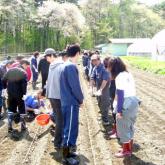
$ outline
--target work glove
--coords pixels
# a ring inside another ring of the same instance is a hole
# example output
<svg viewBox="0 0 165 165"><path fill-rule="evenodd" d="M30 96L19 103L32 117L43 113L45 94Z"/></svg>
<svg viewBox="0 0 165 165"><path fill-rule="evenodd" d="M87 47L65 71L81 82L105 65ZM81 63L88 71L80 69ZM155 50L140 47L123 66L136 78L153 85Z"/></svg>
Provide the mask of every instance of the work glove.
<svg viewBox="0 0 165 165"><path fill-rule="evenodd" d="M101 96L102 94L102 90L98 90L93 94L96 96Z"/></svg>

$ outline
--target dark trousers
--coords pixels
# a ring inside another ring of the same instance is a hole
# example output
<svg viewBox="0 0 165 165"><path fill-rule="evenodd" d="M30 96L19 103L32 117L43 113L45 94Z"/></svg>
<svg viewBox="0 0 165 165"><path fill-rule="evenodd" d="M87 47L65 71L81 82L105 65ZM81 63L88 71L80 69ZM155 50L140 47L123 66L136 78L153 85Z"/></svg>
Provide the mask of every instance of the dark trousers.
<svg viewBox="0 0 165 165"><path fill-rule="evenodd" d="M23 98L22 100L22 96L17 96L19 97L14 96L10 96L9 94L8 99L8 128L12 128L12 123L14 119L14 114L18 113L20 114L21 128L21 129L26 127L26 122L25 124L24 116L26 113L25 108L25 104ZM17 113L17 109L18 107L18 111Z"/></svg>
<svg viewBox="0 0 165 165"><path fill-rule="evenodd" d="M46 84L47 78L48 76L44 74L41 75L42 79L42 89L44 89L44 87Z"/></svg>
<svg viewBox="0 0 165 165"><path fill-rule="evenodd" d="M115 124L116 122L116 113L113 112L114 109L113 104L115 98L116 90L115 80L111 80L111 83L109 88L110 100L110 106L111 108L114 121Z"/></svg>
<svg viewBox="0 0 165 165"><path fill-rule="evenodd" d="M3 102L2 93L1 89L0 91L0 114L1 114Z"/></svg>
<svg viewBox="0 0 165 165"><path fill-rule="evenodd" d="M61 147L63 135L63 117L61 107L61 101L58 99L50 99L50 102L53 109L53 111L56 115L55 118L56 116L55 122L56 120L56 127L55 136L54 143L55 147Z"/></svg>
<svg viewBox="0 0 165 165"><path fill-rule="evenodd" d="M42 80L42 91L43 89L42 95L45 96L46 94L46 87L45 87L47 79L48 76L45 74L41 74Z"/></svg>
<svg viewBox="0 0 165 165"><path fill-rule="evenodd" d="M14 96L10 96L9 94L8 99L8 111L15 113L17 113L17 109L18 107L18 112L21 114L25 114L26 113L25 110L25 104L23 99L22 98L23 96L16 97Z"/></svg>

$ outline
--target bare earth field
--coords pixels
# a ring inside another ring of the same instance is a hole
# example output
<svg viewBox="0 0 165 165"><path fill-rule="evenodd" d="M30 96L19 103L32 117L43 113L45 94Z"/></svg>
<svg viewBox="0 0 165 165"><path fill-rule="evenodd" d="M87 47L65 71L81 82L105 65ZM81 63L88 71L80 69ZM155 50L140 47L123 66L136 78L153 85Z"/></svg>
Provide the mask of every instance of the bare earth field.
<svg viewBox="0 0 165 165"><path fill-rule="evenodd" d="M136 82L138 97L142 100L142 104L139 110L139 114L137 120L135 137L134 152L131 157L123 159L116 159L113 154L118 150L120 146L116 140L106 140L104 136L111 127L103 128L98 119L100 115L95 98L90 97L89 92L89 88L86 81L83 79L82 72L80 72L82 86L85 97L84 107L80 111L80 119L78 143L77 142L78 152L80 157L81 165L165 165L165 77L163 77L131 68ZM61 155L54 150L51 136L49 132L49 126L42 128L38 126L35 122L28 123L28 132L21 134L19 140L16 141L10 138L7 133L7 119L0 121L0 164L3 165L61 165ZM15 127L19 129L19 125Z"/></svg>

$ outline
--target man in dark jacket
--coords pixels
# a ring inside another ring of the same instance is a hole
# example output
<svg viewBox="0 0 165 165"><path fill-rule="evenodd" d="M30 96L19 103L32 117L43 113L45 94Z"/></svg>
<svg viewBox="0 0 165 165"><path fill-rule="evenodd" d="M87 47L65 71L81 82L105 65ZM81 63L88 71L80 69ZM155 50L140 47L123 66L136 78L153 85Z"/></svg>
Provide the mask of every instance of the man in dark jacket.
<svg viewBox="0 0 165 165"><path fill-rule="evenodd" d="M48 60L47 62L45 55L44 58L43 58L39 61L38 68L38 72L41 73L42 81L42 89L45 90L45 87L48 76L49 69L49 65Z"/></svg>
<svg viewBox="0 0 165 165"><path fill-rule="evenodd" d="M2 80L3 86L5 88L7 88L8 98L8 131L9 133L13 131L12 123L15 117L17 116L17 121L18 123L20 118L21 124L21 131L27 130L26 129L26 124L24 119L25 113L25 106L24 102L23 97L26 93L27 87L27 75L25 70L26 70L30 63L28 61L24 60L23 59L20 63L20 67L16 67L9 70L7 72L4 76ZM17 110L17 106L18 108L18 113Z"/></svg>

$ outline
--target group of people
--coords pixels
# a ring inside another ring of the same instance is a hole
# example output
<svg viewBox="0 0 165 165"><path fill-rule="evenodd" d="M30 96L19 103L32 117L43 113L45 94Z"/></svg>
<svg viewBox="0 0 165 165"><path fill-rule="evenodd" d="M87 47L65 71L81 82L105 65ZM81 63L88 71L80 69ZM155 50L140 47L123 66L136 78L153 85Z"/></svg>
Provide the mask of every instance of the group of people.
<svg viewBox="0 0 165 165"><path fill-rule="evenodd" d="M132 74L127 70L126 66L122 60L118 57L107 57L102 60L98 51L94 52L89 52L85 51L82 58L83 66L86 79L90 82L90 91L91 95L97 98L98 105L100 109L102 124L106 126L113 124L112 130L108 132L108 139L112 139L116 138L120 139L120 143L122 144L122 148L114 155L119 158L131 155L133 146L134 126L136 120L138 109L139 104L139 100L136 96L135 83ZM109 112L110 108L112 111L112 115L114 119L113 121L110 121L109 116Z"/></svg>
<svg viewBox="0 0 165 165"><path fill-rule="evenodd" d="M62 151L63 160L65 163L74 165L79 164L79 160L76 154L76 145L79 129L78 130L79 122L79 110L83 102L84 98L79 79L79 73L77 65L81 52L79 44L68 45L65 51L58 53L52 48L45 49L44 56L38 63L39 52L34 52L30 62L21 57L17 57L16 61L8 60L0 68L0 116L2 111L2 90L7 88L8 98L8 107L7 105L8 113L8 131L9 133L13 131L13 121L21 124L21 131L27 130L26 121L27 112L33 115L38 114L37 109L45 106L42 100L44 96L49 99L53 112L51 115L51 119L56 125L54 137L54 146L57 151ZM137 99L136 94L134 80L132 76L128 71L125 64L123 62L119 57L106 57L103 61L98 51L92 52L84 51L82 58L85 76L89 83L91 96L96 96L101 115L101 120L104 126L110 125L112 121L109 120L109 110L112 109L113 119L114 117L113 128L108 134L109 138L119 138L123 148L116 154L116 157L123 157L132 155L132 150L134 131L134 124L136 120L138 109L139 100ZM35 91L39 72L41 73L42 83L42 91L37 92L37 95L33 96L27 96L27 82L32 78L32 86Z"/></svg>
<svg viewBox="0 0 165 165"><path fill-rule="evenodd" d="M45 50L46 59L50 62L49 72L46 87L46 96L50 101L53 111L55 114L56 128L55 132L54 145L56 150L58 151L62 149L63 161L69 164L79 164L79 160L77 159L76 150L76 143L78 135L79 115L79 109L84 99L82 91L80 86L79 75L78 69L76 65L78 61L80 54L80 46L76 44L67 47L66 51L59 54L55 53L54 49L50 49Z"/></svg>
<svg viewBox="0 0 165 165"><path fill-rule="evenodd" d="M3 67L2 72L0 79L0 83L2 84L2 90L7 88L8 100L7 110L8 124L8 132L11 133L13 132L13 122L17 123L21 123L21 131L27 131L26 119L28 114L30 116L29 121L34 119L35 115L38 114L37 109L45 106L43 101L43 97L49 98L53 113L49 116L56 125L54 137L54 146L57 151L62 151L63 161L68 164L79 164L79 160L76 154L76 143L78 135L79 115L79 109L84 99L82 91L80 85L78 69L76 65L79 59L80 53L80 47L78 44L74 44L67 47L65 51L58 53L54 49L50 48L46 49L44 53L44 57L38 61L39 52L35 52L29 61L22 58L21 60L13 61L9 60ZM27 89L28 77L29 72L26 71L29 67L32 75L32 88L36 91L37 88L36 83L37 85L38 74L41 73L42 83L42 91L37 91L37 95L28 95Z"/></svg>

